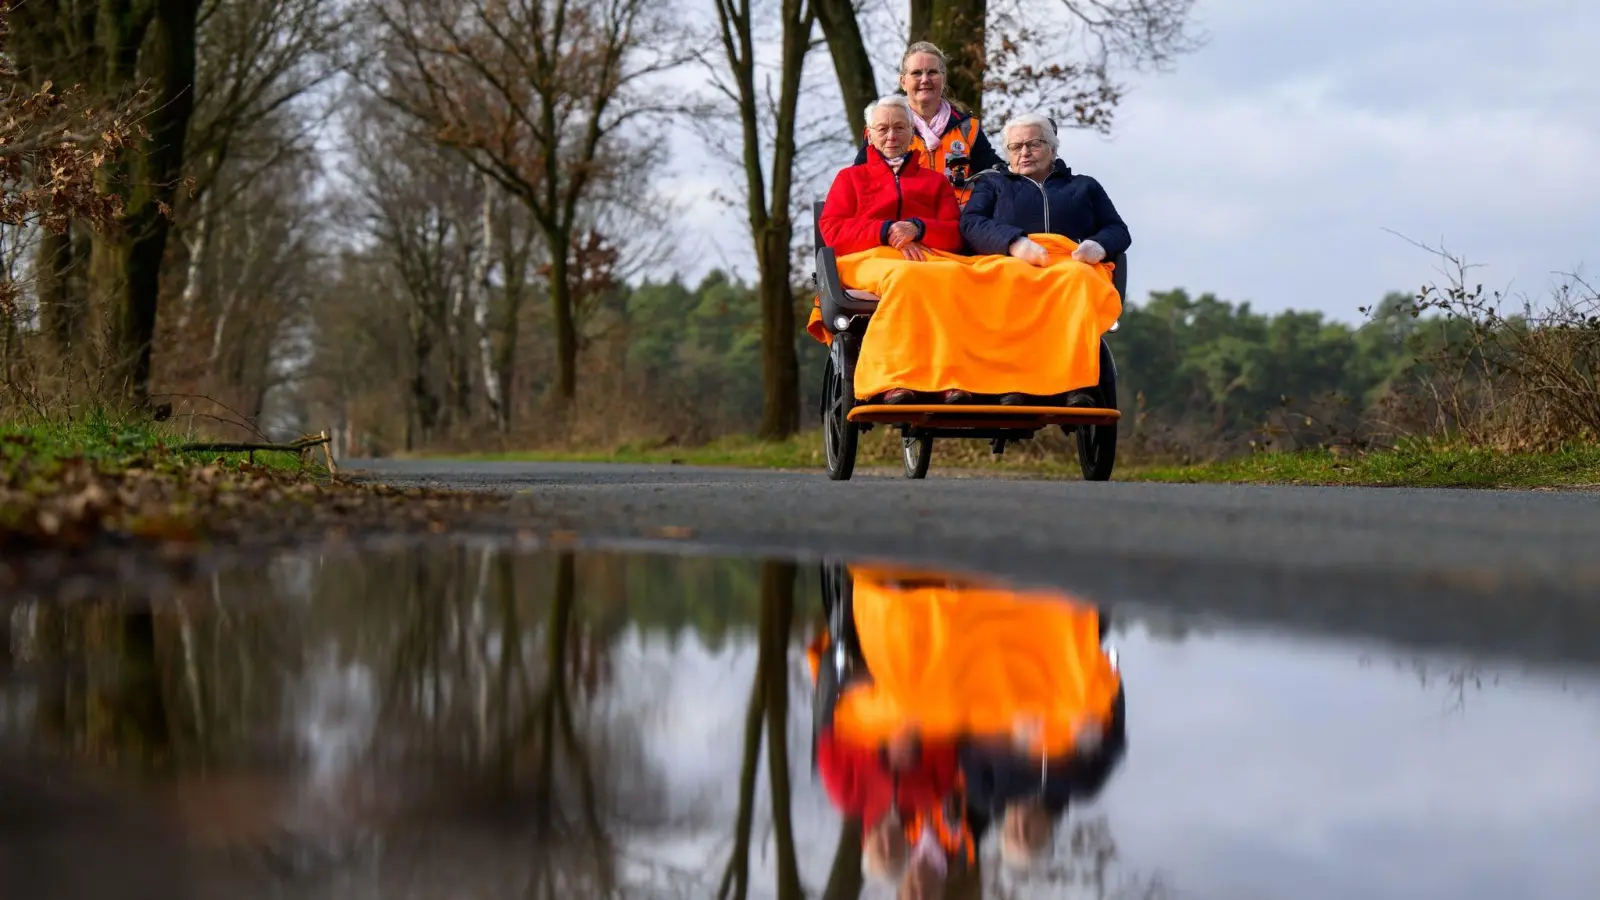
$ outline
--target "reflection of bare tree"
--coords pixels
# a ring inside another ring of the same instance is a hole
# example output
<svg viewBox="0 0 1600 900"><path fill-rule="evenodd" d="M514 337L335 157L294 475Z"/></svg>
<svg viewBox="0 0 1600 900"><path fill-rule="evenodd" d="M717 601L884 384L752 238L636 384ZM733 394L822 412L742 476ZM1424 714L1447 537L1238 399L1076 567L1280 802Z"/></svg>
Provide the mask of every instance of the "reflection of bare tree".
<svg viewBox="0 0 1600 900"><path fill-rule="evenodd" d="M13 618L15 614L15 608L9 604L0 604L0 679L10 675L13 665Z"/></svg>
<svg viewBox="0 0 1600 900"><path fill-rule="evenodd" d="M30 655L46 667L35 712L35 728L40 736L98 762L139 767L163 764L170 759L174 744L161 677L161 661L157 651L155 618L148 605L105 601L69 606L46 604L35 609Z"/></svg>
<svg viewBox="0 0 1600 900"><path fill-rule="evenodd" d="M379 730L391 738L406 734L416 743L409 751L433 778L452 773L459 788L502 811L516 811L540 847L565 847L538 868L532 888L534 896L565 896L580 888L596 896L607 896L615 889L612 840L606 830L591 748L578 728L585 679L574 677L574 640L582 633L577 621L575 560L569 552L553 558L548 591L536 593L532 604L519 595L513 561L489 548L474 553L458 547L444 579L419 556L413 559L407 604L411 619L391 659L388 695L379 714ZM571 866L573 847L582 847L586 865ZM542 604L542 623L528 616Z"/></svg>
<svg viewBox="0 0 1600 900"><path fill-rule="evenodd" d="M705 873L680 862L652 860L647 833L662 828L681 835L684 821L655 802L665 794L624 691L614 689L612 659L626 614L599 626L580 589L595 590L572 555L512 555L497 549L434 545L348 557L303 556L266 569L237 571L169 598L28 604L5 635L28 687L27 720L16 720L0 738L34 741L98 767L161 768L165 777L144 782L180 815L237 888L269 880L294 893L311 877L369 877L403 893L428 883L489 897L605 897L622 892L624 843L639 843L627 879L645 878L652 891L703 897L686 882ZM775 754L789 880L797 884L782 737L786 697L759 712L773 720L780 739ZM782 626L791 613L775 605L766 612L781 637L766 653L783 657ZM685 589L670 571L657 581L668 593ZM628 584L607 603L625 611ZM763 677L784 677L777 663Z"/></svg>
<svg viewBox="0 0 1600 900"><path fill-rule="evenodd" d="M822 900L858 900L863 888L862 855L861 843L863 836L860 820L849 817L842 825L834 858L822 896Z"/></svg>
<svg viewBox="0 0 1600 900"><path fill-rule="evenodd" d="M776 858L777 900L799 900L803 895L793 837L787 731L788 691L788 654L797 568L792 562L763 562L762 567L758 659L747 711L734 848L717 893L720 900L744 900L748 896L756 778L759 765L759 754L765 730Z"/></svg>
<svg viewBox="0 0 1600 900"><path fill-rule="evenodd" d="M1409 672L1416 677L1419 685L1424 691L1441 690L1443 707L1441 711L1447 715L1464 712L1469 691L1481 692L1486 685L1497 686L1502 682L1502 673L1490 669L1481 663L1473 660L1453 661L1441 666L1438 662L1419 657L1394 659L1390 662L1396 671ZM1363 656L1360 661L1363 666L1371 665L1371 657Z"/></svg>

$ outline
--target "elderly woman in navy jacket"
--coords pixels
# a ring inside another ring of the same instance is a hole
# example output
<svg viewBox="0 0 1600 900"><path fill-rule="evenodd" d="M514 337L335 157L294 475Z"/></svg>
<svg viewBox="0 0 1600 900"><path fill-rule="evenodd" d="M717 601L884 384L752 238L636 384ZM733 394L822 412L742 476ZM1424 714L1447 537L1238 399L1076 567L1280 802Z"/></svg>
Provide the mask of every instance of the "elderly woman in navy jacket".
<svg viewBox="0 0 1600 900"><path fill-rule="evenodd" d="M962 212L960 227L964 241L975 255L1011 255L1040 266L1047 263L1046 249L1026 237L1032 233L1060 234L1079 244L1072 257L1090 264L1113 258L1127 250L1131 243L1129 231L1102 186L1091 176L1073 173L1057 156L1058 137L1052 122L1043 116L1026 114L1009 121L1003 131L1003 143L1009 159L1009 172L996 169L979 174L971 183L974 192Z"/></svg>

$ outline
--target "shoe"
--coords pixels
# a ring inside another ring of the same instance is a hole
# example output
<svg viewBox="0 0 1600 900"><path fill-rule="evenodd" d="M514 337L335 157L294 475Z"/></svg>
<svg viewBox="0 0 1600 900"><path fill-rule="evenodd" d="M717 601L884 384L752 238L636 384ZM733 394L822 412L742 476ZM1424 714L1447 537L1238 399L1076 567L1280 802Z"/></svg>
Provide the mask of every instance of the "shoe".
<svg viewBox="0 0 1600 900"><path fill-rule="evenodd" d="M972 399L972 395L966 391L958 389L952 389L943 392L943 401L947 404L955 404L970 403Z"/></svg>
<svg viewBox="0 0 1600 900"><path fill-rule="evenodd" d="M1094 408L1098 406L1098 399L1093 395L1085 391L1073 391L1068 394L1066 400L1066 406L1078 408Z"/></svg>
<svg viewBox="0 0 1600 900"><path fill-rule="evenodd" d="M897 404L908 403L914 399L914 392L908 389L902 388L897 388L887 391L882 398L882 402L888 404Z"/></svg>
<svg viewBox="0 0 1600 900"><path fill-rule="evenodd" d="M1018 393L1007 393L1000 397L1000 404L1006 406L1023 406L1029 404L1029 399L1026 394Z"/></svg>

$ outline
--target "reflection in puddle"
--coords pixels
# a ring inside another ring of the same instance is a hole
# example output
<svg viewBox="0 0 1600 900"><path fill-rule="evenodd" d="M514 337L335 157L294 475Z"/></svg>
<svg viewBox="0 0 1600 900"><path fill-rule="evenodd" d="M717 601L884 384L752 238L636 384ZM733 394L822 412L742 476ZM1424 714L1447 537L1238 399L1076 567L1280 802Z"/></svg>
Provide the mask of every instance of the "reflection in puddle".
<svg viewBox="0 0 1600 900"><path fill-rule="evenodd" d="M1070 805L1095 800L1126 751L1125 695L1112 649L1105 645L1107 618L1102 611L1051 591L1024 592L961 579L882 567L825 565L822 582L827 624L807 649L815 687L813 710L814 755L822 783L836 810L861 828L864 870L877 881L899 885L906 896L936 896L976 870L978 848L990 831L1007 867L1030 872L1041 869Z"/></svg>
<svg viewBox="0 0 1600 900"><path fill-rule="evenodd" d="M174 596L11 608L0 631L0 897L828 897L892 897L894 889L865 876L860 821L841 822L836 762L852 759L861 809L887 810L887 743L932 798L950 795L955 771L975 772L972 748L992 751L978 794L1035 777L1029 748L1054 748L1037 781L1066 810L1026 872L1003 864L1004 827L965 807L950 820L975 838L975 864L947 856L947 897L1589 897L1600 869L1591 849L1600 842L1600 716L1592 678L1534 676L1459 660L1398 658L1368 647L1189 629L1186 622L1113 615L1117 669L1103 667L1094 606L1078 598L871 568L651 556L535 553L446 546L356 557L298 556ZM831 649L835 635L874 676L867 692L824 689L832 705L816 705L806 648ZM1126 753L1108 713L1107 690L1125 697ZM819 740L814 770L813 726L843 723L844 745ZM918 744L896 743L905 719L920 723ZM1068 751L1108 751L1100 771Z"/></svg>

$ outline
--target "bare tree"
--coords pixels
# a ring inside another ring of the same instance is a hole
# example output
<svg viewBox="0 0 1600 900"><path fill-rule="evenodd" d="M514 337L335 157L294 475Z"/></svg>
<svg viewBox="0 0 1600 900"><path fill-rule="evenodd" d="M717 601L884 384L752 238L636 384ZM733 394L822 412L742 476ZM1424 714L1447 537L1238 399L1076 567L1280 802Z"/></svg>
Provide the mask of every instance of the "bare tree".
<svg viewBox="0 0 1600 900"><path fill-rule="evenodd" d="M189 125L186 171L193 185L176 202L174 230L180 242L176 259L184 265L173 336L181 343L197 304L206 301L205 258L219 221L235 217L234 204L259 181L284 166L302 165L325 113L308 105L308 96L338 74L351 15L339 5L322 0L203 0L198 19L194 114Z"/></svg>
<svg viewBox="0 0 1600 900"><path fill-rule="evenodd" d="M145 120L150 136L118 157L113 182L125 199L120 228L105 240L96 239L92 276L95 292L106 301L110 339L109 360L114 388L136 406L147 400L171 210L183 175L188 124L193 112L198 0L152 0L146 3L112 0L96 21L95 42L106 63L101 90L108 94L124 92L141 80L149 80L153 101Z"/></svg>
<svg viewBox="0 0 1600 900"><path fill-rule="evenodd" d="M657 151L654 142L631 135L671 104L650 92L650 78L678 64L669 7L639 0L369 0L388 44L375 88L393 105L405 111L427 136L460 151L471 165L494 178L526 205L544 237L550 269L549 288L558 359L557 391L568 402L576 392L578 335L569 270L583 207L603 184L627 178L642 185L641 171Z"/></svg>
<svg viewBox="0 0 1600 900"><path fill-rule="evenodd" d="M844 102L849 136L858 140L865 130L864 110L879 94L853 0L813 0L818 21L828 44ZM918 0L912 0L913 10L918 6Z"/></svg>
<svg viewBox="0 0 1600 900"><path fill-rule="evenodd" d="M393 127L393 114L384 108L371 105L357 121L354 178L359 196L358 215L371 237L372 249L393 275L405 312L411 356L406 374L408 411L405 444L407 448L430 442L462 412L458 359L463 348L458 338L462 308L457 302L471 286L473 250L470 245L481 232L476 177L432 145Z"/></svg>
<svg viewBox="0 0 1600 900"><path fill-rule="evenodd" d="M799 900L804 896L794 844L787 734L788 710L788 649L793 623L796 565L788 562L764 562L761 569L761 594L758 659L746 716L743 757L739 786L739 806L735 831L735 844L718 890L718 900L744 900L748 895L756 778L760 749L765 735L776 860L775 896L780 900Z"/></svg>
<svg viewBox="0 0 1600 900"><path fill-rule="evenodd" d="M796 123L805 59L813 47L812 37L818 13L811 0L778 0L780 54L776 100L770 112L773 132L770 163L764 163L762 133L768 120L762 93L770 94L771 84L758 86L758 64L755 52L757 20L750 0L714 0L722 50L720 65L706 61L713 71L713 84L737 111L741 139L746 209L759 273L758 295L762 314L762 366L764 402L760 435L770 439L783 439L799 428L798 360L795 346L796 320L791 257L793 226L791 208L797 150Z"/></svg>

